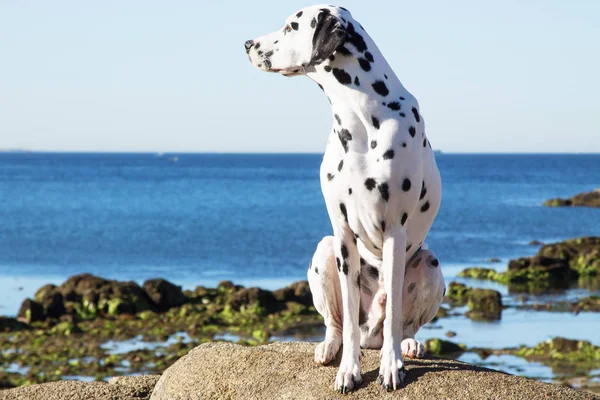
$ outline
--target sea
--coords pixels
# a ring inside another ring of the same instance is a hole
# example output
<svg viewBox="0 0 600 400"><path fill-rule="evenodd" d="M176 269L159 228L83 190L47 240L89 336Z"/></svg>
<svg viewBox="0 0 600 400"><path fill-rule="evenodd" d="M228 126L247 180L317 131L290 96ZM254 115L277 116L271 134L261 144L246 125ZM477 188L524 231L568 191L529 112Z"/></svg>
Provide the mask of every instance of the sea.
<svg viewBox="0 0 600 400"><path fill-rule="evenodd" d="M221 280L273 290L306 277L307 267L318 242L332 231L320 189L319 172L322 154L239 154L13 153L0 153L0 315L15 315L22 300L47 283L59 284L74 274L89 273L112 279L142 281L159 276L191 290L197 285L214 286ZM511 258L533 255L539 248L529 243L535 240L546 243L582 236L600 236L600 209L542 207L544 199L566 197L600 187L600 154L444 154L435 155L443 182L442 206L426 240L439 259L447 282L458 280L476 287L490 287L502 292L506 305L518 300L501 285L457 278L458 271L471 266L483 266L503 270ZM599 313L571 314L517 311L509 308L498 323L475 323L465 318L451 319L439 329L422 330L421 337L441 337L448 328L458 333L457 340L472 346L489 344L498 348L533 343L558 335L589 340L600 346ZM598 292L573 288L560 296L572 298ZM488 263L489 258L500 258L500 263Z"/></svg>

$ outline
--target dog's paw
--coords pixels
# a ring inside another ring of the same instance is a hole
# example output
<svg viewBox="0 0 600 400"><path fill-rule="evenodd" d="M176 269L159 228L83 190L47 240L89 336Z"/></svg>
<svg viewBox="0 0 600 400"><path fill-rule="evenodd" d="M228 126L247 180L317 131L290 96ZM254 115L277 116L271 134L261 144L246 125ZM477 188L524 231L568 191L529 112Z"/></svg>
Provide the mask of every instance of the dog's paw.
<svg viewBox="0 0 600 400"><path fill-rule="evenodd" d="M362 379L359 359L358 354L355 360L353 357L343 357L337 374L334 388L338 393L346 394L355 389L362 383Z"/></svg>
<svg viewBox="0 0 600 400"><path fill-rule="evenodd" d="M402 341L401 344L402 356L412 358L417 358L419 359L424 357L425 351L424 347L422 343L412 338L407 338Z"/></svg>
<svg viewBox="0 0 600 400"><path fill-rule="evenodd" d="M335 340L327 339L316 346L314 358L315 362L319 363L324 365L330 363L334 359L338 352L340 347L340 340Z"/></svg>
<svg viewBox="0 0 600 400"><path fill-rule="evenodd" d="M400 349L388 348L384 345L381 351L381 360L378 381L386 391L391 391L403 387L403 383L406 375L403 359L402 360Z"/></svg>

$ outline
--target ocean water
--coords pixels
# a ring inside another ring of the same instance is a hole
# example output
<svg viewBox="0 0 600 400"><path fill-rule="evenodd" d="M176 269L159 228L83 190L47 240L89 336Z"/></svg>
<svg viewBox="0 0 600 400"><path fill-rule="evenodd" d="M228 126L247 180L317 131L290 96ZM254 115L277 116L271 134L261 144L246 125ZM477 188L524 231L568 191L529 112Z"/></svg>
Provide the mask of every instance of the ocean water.
<svg viewBox="0 0 600 400"><path fill-rule="evenodd" d="M14 315L25 296L31 296L39 286L49 282L60 283L73 274L87 272L114 279L142 281L154 277L163 277L190 289L199 284L214 285L222 279L273 289L305 277L307 267L316 245L322 237L332 232L317 178L322 155L312 154L177 154L121 154L0 153L0 307L0 314ZM502 270L510 258L534 254L538 249L528 243L533 240L548 242L586 235L600 235L600 210L583 208L544 208L541 203L550 197L568 196L600 186L600 155L473 155L441 154L436 157L443 181L443 197L441 209L427 239L429 246L439 256L446 279L451 281L464 266L485 265L488 258L497 257L504 262L492 265Z"/></svg>

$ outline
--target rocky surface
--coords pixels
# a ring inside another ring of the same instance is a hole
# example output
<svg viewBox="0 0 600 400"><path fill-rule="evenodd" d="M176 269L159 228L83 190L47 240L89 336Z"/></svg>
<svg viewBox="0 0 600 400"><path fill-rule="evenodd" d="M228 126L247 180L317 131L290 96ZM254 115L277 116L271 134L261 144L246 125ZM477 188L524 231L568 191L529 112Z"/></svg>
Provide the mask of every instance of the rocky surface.
<svg viewBox="0 0 600 400"><path fill-rule="evenodd" d="M151 400L178 400L208 398L231 399L322 399L343 398L378 399L382 398L447 399L489 399L493 398L512 399L591 399L595 397L591 394L559 386L522 378L455 361L436 358L421 360L407 360L407 377L404 388L392 393L386 393L377 382L380 354L377 350L363 350L363 383L356 391L345 396L333 392L333 384L339 362L339 357L331 366L319 366L313 362L314 343L278 343L266 346L248 347L222 343L208 343L196 348L163 373L152 394Z"/></svg>
<svg viewBox="0 0 600 400"><path fill-rule="evenodd" d="M474 289L463 284L455 282L451 282L448 287L445 300L452 306L460 306L467 305L469 310L465 315L473 320L486 321L497 320L501 319L501 315L503 307L501 294L497 291L490 289Z"/></svg>
<svg viewBox="0 0 600 400"><path fill-rule="evenodd" d="M156 375L149 375L147 376L125 377L113 378L108 383L104 382L91 382L71 381L67 380L22 387L15 389L0 391L0 400L147 400L160 376Z"/></svg>
<svg viewBox="0 0 600 400"><path fill-rule="evenodd" d="M566 199L556 198L548 200L543 203L544 206L553 207L562 207L566 206L579 207L600 207L600 189L595 189L594 191L590 192L581 193Z"/></svg>
<svg viewBox="0 0 600 400"><path fill-rule="evenodd" d="M559 288L566 288L574 284L586 285L586 280L595 279L600 276L600 237L584 237L542 246L536 255L532 257L523 257L509 262L507 271L501 272L488 268L468 268L459 273L459 276L477 279L493 280L508 285L512 291L529 292L539 292L550 289Z"/></svg>
<svg viewBox="0 0 600 400"><path fill-rule="evenodd" d="M312 299L307 282L301 281L274 292L253 288L245 288L224 280L215 288L198 287L193 291L182 292L180 288L162 279L147 280L142 287L133 282L112 281L89 275L79 275L69 279L61 286L46 285L39 289L34 299L24 300L19 319L0 317L0 387L11 387L59 380L64 376L82 376L104 379L112 376L136 373L152 374L160 373L198 344L221 339L223 334L233 335L240 343L253 345L267 343L272 335L281 335L289 331L297 333L322 327L322 320L312 305ZM146 344L132 350L114 352L106 343L128 341L139 342L143 340ZM10 366L11 372L1 372Z"/></svg>

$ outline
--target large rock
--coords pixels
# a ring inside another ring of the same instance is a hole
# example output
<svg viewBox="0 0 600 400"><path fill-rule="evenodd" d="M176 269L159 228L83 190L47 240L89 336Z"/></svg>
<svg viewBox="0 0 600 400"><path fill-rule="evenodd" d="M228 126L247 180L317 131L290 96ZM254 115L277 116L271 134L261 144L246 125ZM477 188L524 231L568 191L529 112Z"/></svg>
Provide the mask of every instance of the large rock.
<svg viewBox="0 0 600 400"><path fill-rule="evenodd" d="M7 332L11 332L28 329L29 327L28 325L14 318L8 317L0 316L0 333Z"/></svg>
<svg viewBox="0 0 600 400"><path fill-rule="evenodd" d="M147 400L158 378L155 374L146 376L128 377L113 379L108 383L102 382L60 381L21 387L13 389L0 391L0 400Z"/></svg>
<svg viewBox="0 0 600 400"><path fill-rule="evenodd" d="M574 207L600 207L600 189L596 189L591 192L580 193L567 199L557 198L551 199L544 202L544 206L555 207L573 206Z"/></svg>
<svg viewBox="0 0 600 400"><path fill-rule="evenodd" d="M438 359L416 360L407 360L407 378L405 387L388 395L377 382L380 352L375 350L363 350L363 384L354 392L346 396L336 394L333 390L333 384L339 364L339 358L330 366L318 366L313 361L315 343L277 343L265 346L249 347L226 343L207 343L197 347L164 372L154 389L150 400L219 399L322 399L343 398L378 399L382 398L413 399L563 399L575 400L595 398L591 394L568 388L519 377L451 360Z"/></svg>
<svg viewBox="0 0 600 400"><path fill-rule="evenodd" d="M162 311L168 310L170 308L180 306L186 302L186 298L182 291L181 286L177 286L164 279L159 278L157 279L151 279L144 282L143 288L146 293L153 302L157 310Z"/></svg>
<svg viewBox="0 0 600 400"><path fill-rule="evenodd" d="M33 300L28 298L23 301L17 315L17 320L27 324L33 323L31 322L41 321L45 319L44 311L42 305Z"/></svg>
<svg viewBox="0 0 600 400"><path fill-rule="evenodd" d="M311 293L309 285L307 281L297 281L286 287L275 291L274 290L273 294L278 301L288 302L291 301L299 303L304 305L308 307L313 305L312 293Z"/></svg>

